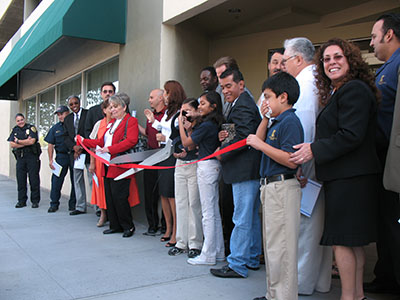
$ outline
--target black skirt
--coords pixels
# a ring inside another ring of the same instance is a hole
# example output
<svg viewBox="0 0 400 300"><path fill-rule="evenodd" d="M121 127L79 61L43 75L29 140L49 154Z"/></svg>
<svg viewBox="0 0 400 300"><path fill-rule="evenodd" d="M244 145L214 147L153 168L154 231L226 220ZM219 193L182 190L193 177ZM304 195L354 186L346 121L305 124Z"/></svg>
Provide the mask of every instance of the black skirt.
<svg viewBox="0 0 400 300"><path fill-rule="evenodd" d="M377 202L378 178L376 174L373 174L324 182L325 202L325 220L323 236L322 235L321 244L326 246L337 245L352 247L357 247L366 245L372 242L376 241Z"/></svg>
<svg viewBox="0 0 400 300"><path fill-rule="evenodd" d="M174 175L175 171L174 167L169 169L162 169L158 170L159 175L159 179L158 183L160 196L171 198L175 198L174 189ZM156 165L160 166L175 166L176 160L172 154L169 158Z"/></svg>

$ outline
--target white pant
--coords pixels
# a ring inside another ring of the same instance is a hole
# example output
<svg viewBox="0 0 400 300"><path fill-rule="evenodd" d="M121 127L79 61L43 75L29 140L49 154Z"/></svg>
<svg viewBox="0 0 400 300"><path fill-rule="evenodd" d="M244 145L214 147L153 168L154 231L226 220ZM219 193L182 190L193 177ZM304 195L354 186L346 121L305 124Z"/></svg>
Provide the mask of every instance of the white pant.
<svg viewBox="0 0 400 300"><path fill-rule="evenodd" d="M298 290L299 294L310 295L315 291L322 292L329 292L331 285L332 255L332 247L320 246L320 242L324 227L325 202L323 189L322 188L310 218L301 215L298 248ZM304 177L309 178L316 181L314 163L314 159L302 165Z"/></svg>
<svg viewBox="0 0 400 300"><path fill-rule="evenodd" d="M203 241L201 206L197 180L197 164L192 164L187 166L179 167L175 169L175 197L176 209L177 227L176 236L177 242L176 247L183 249L201 249ZM176 166L188 163L187 161L177 159Z"/></svg>
<svg viewBox="0 0 400 300"><path fill-rule="evenodd" d="M224 243L219 205L219 181L221 166L218 160L214 159L198 162L197 172L202 214L202 219L204 238L203 248L201 252L200 259L209 262L215 262L216 258L224 258Z"/></svg>

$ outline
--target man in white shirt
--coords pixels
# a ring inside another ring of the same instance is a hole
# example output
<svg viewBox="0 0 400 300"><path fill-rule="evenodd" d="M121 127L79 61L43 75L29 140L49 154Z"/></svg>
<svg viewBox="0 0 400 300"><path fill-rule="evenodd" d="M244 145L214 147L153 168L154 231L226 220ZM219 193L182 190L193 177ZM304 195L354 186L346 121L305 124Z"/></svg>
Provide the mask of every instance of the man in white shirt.
<svg viewBox="0 0 400 300"><path fill-rule="evenodd" d="M319 245L322 234L324 223L324 202L323 193L321 190L310 218L301 214L298 253L298 276L299 294L311 295L314 291L323 292L328 292L331 284L331 274L332 252L331 247L324 247ZM298 100L293 107L302 124L304 132L304 142L311 143L314 141L316 120L319 110L319 104L317 90L315 84L315 78L313 72L315 67L313 60L315 49L310 40L306 38L300 37L284 41L283 70L295 77L299 84L300 88L300 95ZM302 173L297 176L316 181L314 166L314 160L313 160L301 166Z"/></svg>

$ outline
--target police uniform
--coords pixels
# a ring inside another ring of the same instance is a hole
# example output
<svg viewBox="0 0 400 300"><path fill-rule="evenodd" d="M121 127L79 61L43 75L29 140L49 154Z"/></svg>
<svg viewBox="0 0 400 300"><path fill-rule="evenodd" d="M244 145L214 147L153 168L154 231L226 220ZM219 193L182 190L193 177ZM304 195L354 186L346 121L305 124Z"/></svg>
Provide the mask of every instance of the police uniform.
<svg viewBox="0 0 400 300"><path fill-rule="evenodd" d="M69 202L69 210L74 210L76 202L73 175L73 165L70 159L67 147L64 142L65 134L64 128L62 122L59 122L52 127L51 127L49 131L44 140L49 144L53 144L56 154L55 160L62 168L62 170L59 177L53 174L51 181L50 203L50 207L58 209L60 203L61 191L62 186L64 182L65 177L69 169L70 170L71 190Z"/></svg>
<svg viewBox="0 0 400 300"><path fill-rule="evenodd" d="M12 150L17 160L16 169L18 192L18 204L26 205L27 199L27 174L29 177L29 181L31 189L31 200L32 204L38 204L40 200L40 179L39 175L40 167L40 161L39 157L41 152L40 146L38 142L38 135L36 127L26 123L22 128L18 126L14 127L7 141L14 142L15 138L19 140L24 140L30 137L36 139L36 141L33 145L20 148L15 148Z"/></svg>

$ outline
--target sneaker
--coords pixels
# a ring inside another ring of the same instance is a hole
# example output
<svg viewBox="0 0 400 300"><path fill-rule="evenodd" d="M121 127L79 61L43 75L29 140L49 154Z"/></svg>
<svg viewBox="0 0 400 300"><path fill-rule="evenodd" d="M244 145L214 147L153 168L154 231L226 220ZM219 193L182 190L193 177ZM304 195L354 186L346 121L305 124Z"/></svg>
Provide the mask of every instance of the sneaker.
<svg viewBox="0 0 400 300"><path fill-rule="evenodd" d="M215 259L212 263L212 261L208 261L204 259L199 255L200 256L198 256L194 258L189 258L187 261L188 264L195 265L216 265Z"/></svg>
<svg viewBox="0 0 400 300"><path fill-rule="evenodd" d="M168 255L172 256L176 256L180 254L187 252L185 251L187 250L176 247L171 248L168 252Z"/></svg>
<svg viewBox="0 0 400 300"><path fill-rule="evenodd" d="M194 258L198 256L199 254L200 256L201 250L197 249L190 249L188 253L188 258Z"/></svg>

